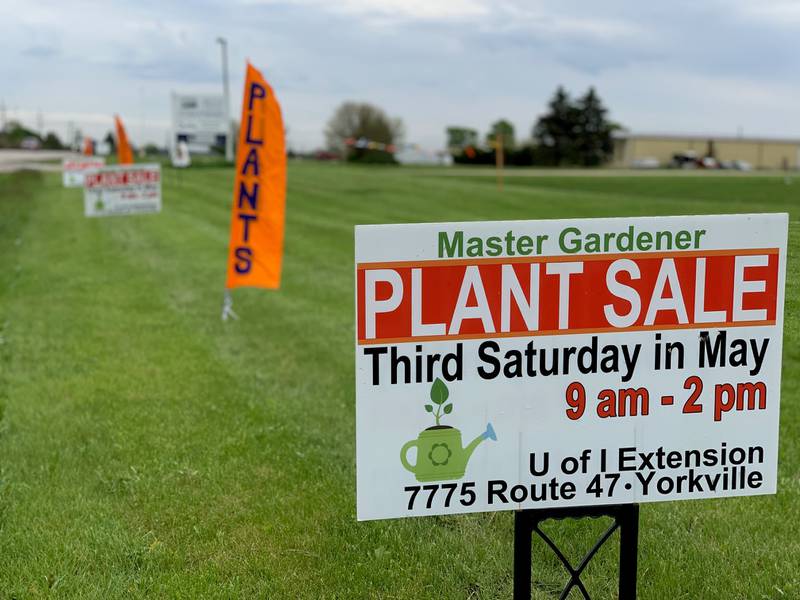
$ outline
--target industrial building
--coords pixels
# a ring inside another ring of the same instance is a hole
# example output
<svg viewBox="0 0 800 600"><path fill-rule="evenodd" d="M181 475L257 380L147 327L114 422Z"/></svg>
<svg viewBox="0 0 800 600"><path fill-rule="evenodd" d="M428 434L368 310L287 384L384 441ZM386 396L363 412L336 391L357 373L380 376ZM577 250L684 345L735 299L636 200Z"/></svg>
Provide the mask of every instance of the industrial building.
<svg viewBox="0 0 800 600"><path fill-rule="evenodd" d="M710 157L723 164L747 164L756 169L800 169L800 139L755 138L734 136L629 134L625 132L615 135L612 165L619 167L669 167L675 156L696 155L699 159Z"/></svg>

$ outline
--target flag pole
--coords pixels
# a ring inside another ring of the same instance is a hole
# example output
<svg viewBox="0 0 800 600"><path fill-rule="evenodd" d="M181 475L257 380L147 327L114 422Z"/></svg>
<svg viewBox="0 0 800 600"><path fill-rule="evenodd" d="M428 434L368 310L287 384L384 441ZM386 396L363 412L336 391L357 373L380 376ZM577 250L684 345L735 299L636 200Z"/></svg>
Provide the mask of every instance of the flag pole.
<svg viewBox="0 0 800 600"><path fill-rule="evenodd" d="M224 323L231 317L234 321L239 319L238 315L234 312L233 307L233 301L232 296L229 289L225 289L224 293L222 309L221 319Z"/></svg>
<svg viewBox="0 0 800 600"><path fill-rule="evenodd" d="M499 191L503 191L504 146L502 133L498 132L495 141L496 168L497 178L497 186Z"/></svg>

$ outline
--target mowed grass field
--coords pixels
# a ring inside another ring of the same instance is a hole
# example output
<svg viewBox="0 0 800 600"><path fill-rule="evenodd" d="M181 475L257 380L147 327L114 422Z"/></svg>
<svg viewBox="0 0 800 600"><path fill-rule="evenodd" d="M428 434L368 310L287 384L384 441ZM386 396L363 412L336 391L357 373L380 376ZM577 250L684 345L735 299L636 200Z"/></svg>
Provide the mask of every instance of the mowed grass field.
<svg viewBox="0 0 800 600"><path fill-rule="evenodd" d="M800 183L769 176L513 177L499 193L492 177L459 176L459 172L290 164L283 288L279 291L238 290L234 293L239 322L220 322L233 171L203 167L183 173L165 169L162 214L89 220L82 216L82 191L62 189L59 176L28 173L0 176L0 598L510 598L512 589L512 512L363 523L355 521L353 294L353 225L360 223L783 211L791 214L784 353L779 494L775 496L642 505L640 531L639 593L642 599L800 599L800 280ZM604 526L602 521L549 522L548 529L576 561ZM534 598L552 598L566 580L565 572L542 544L534 545ZM616 541L603 550L584 578L599 599L615 597Z"/></svg>

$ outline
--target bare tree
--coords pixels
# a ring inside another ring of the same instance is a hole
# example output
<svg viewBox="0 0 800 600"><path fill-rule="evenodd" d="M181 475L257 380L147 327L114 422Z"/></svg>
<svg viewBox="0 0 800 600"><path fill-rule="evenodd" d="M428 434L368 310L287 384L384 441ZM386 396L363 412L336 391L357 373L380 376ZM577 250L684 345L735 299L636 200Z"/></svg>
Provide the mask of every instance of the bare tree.
<svg viewBox="0 0 800 600"><path fill-rule="evenodd" d="M352 160L369 159L370 156L374 157L376 153L392 154L393 150L388 146L395 146L401 142L404 134L403 122L399 119L392 119L380 108L370 104L349 101L340 105L328 122L325 132L328 149ZM367 142L372 142L372 148L365 146ZM381 146L376 148L376 144Z"/></svg>

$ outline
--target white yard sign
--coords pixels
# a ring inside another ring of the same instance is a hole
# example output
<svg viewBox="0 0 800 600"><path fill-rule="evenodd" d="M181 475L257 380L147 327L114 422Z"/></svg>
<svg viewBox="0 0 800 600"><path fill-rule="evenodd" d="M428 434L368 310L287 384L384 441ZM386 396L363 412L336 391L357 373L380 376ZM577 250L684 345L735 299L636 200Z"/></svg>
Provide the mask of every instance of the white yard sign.
<svg viewBox="0 0 800 600"><path fill-rule="evenodd" d="M103 158L85 156L85 157L66 158L62 160L62 182L64 187L82 187L84 184L84 175L87 171L101 168L105 166L105 159Z"/></svg>
<svg viewBox="0 0 800 600"><path fill-rule="evenodd" d="M788 217L784 214L357 226L355 231L356 309L357 514L361 520L469 512L770 494L776 491L785 270Z"/></svg>
<svg viewBox="0 0 800 600"><path fill-rule="evenodd" d="M84 200L85 216L92 217L161 212L161 179L160 164L138 164L108 167L85 173Z"/></svg>

